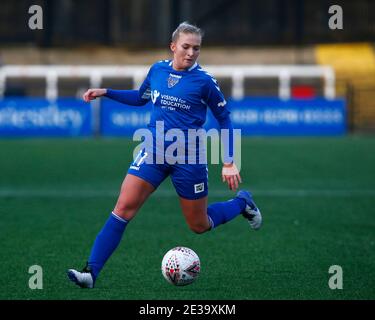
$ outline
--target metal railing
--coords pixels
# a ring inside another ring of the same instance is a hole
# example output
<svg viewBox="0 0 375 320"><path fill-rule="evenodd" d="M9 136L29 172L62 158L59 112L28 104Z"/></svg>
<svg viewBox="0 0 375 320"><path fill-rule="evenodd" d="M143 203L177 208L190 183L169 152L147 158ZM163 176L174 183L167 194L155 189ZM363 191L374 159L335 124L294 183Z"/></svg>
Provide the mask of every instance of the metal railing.
<svg viewBox="0 0 375 320"><path fill-rule="evenodd" d="M7 65L0 68L0 99L4 96L8 78L46 78L46 91L45 95L48 100L52 101L58 98L58 81L62 78L88 78L90 82L90 88L101 87L103 78L132 78L134 90L140 87L150 67L142 65L122 66L82 65L78 66L64 65ZM244 97L245 93L244 79L249 78L278 78L279 82L278 94L281 99L286 100L291 97L291 78L324 78L324 96L328 99L335 99L335 71L329 66L302 65L207 65L203 68L217 78L231 78L232 82L231 96L236 99L240 99Z"/></svg>

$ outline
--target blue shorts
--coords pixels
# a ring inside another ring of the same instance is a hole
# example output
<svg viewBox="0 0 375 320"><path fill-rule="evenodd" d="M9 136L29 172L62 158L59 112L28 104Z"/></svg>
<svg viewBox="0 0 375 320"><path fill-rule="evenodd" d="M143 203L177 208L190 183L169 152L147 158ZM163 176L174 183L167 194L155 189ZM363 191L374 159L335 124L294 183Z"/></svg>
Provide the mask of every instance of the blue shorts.
<svg viewBox="0 0 375 320"><path fill-rule="evenodd" d="M164 181L166 177L170 175L173 184L178 195L183 198L191 200L195 200L207 196L208 192L208 169L206 164L170 164L166 163L160 164L155 163L151 164L146 162L144 157L137 157L130 166L128 173L136 176L150 183L157 189L160 184Z"/></svg>

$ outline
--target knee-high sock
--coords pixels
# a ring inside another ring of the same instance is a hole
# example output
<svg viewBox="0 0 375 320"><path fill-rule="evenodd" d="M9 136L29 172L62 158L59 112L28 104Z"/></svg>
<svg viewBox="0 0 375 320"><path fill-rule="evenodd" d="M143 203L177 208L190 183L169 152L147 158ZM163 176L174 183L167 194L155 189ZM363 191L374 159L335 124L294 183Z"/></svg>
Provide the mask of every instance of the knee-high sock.
<svg viewBox="0 0 375 320"><path fill-rule="evenodd" d="M127 225L128 221L118 216L112 212L110 216L101 230L97 236L93 246L91 252L88 262L88 264L92 270L93 275L95 280L99 273L108 259L117 247L121 239Z"/></svg>
<svg viewBox="0 0 375 320"><path fill-rule="evenodd" d="M207 213L210 219L211 225L211 229L212 229L233 219L241 213L246 207L246 203L244 199L239 198L235 198L228 201L214 203L208 206Z"/></svg>

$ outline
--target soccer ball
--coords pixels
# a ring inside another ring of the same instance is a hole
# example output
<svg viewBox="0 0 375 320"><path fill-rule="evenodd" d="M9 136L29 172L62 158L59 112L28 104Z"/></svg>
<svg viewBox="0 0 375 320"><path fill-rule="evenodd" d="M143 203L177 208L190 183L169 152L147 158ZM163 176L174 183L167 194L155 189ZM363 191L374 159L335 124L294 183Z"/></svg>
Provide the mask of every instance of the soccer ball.
<svg viewBox="0 0 375 320"><path fill-rule="evenodd" d="M167 252L164 256L162 261L161 270L164 277L168 282L174 285L178 286L182 286L190 284L197 278L200 272L200 260L197 254L192 250L186 247L175 247Z"/></svg>

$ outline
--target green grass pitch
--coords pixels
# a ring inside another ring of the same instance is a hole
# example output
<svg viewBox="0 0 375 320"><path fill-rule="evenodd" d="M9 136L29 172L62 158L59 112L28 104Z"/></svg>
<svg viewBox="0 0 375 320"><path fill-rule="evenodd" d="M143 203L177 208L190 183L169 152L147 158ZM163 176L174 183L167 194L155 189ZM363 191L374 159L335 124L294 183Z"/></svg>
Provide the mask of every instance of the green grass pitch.
<svg viewBox="0 0 375 320"><path fill-rule="evenodd" d="M1 282L0 299L241 299L375 299L375 137L348 136L343 138L242 138L242 188L252 190L256 201L262 212L264 221L263 228L256 232L250 229L242 216L212 231L199 236L188 229L179 207L178 199L169 179L151 197L128 227L120 245L103 270L93 291L80 289L67 280L66 270L71 267L82 268L88 256L94 239L113 208L121 182L129 165L135 143L125 139L20 139L0 140L0 249L1 253L0 276ZM173 287L162 278L160 266L164 253L176 245L188 246L197 252L201 259L202 271L197 281L187 287ZM209 202L223 201L234 196L220 180L220 166L209 166ZM43 268L43 290L29 289L29 268L34 264ZM331 275L328 271L331 265L340 265L343 271L343 289L330 290L328 284Z"/></svg>

